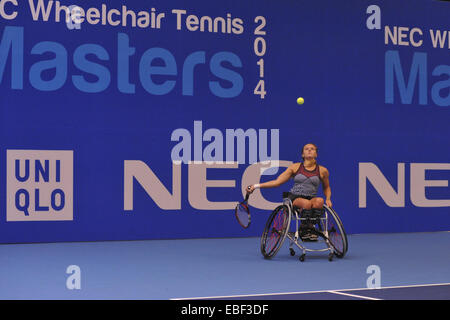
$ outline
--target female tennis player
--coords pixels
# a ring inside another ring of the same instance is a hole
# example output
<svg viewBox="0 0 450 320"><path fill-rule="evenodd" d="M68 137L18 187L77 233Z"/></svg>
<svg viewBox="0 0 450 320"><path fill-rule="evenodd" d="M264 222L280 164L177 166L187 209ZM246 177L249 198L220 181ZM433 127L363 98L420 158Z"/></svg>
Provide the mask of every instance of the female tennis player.
<svg viewBox="0 0 450 320"><path fill-rule="evenodd" d="M309 143L302 147L302 156L303 162L295 163L291 165L281 174L274 180L249 186L247 189L250 194L257 188L270 188L277 187L287 182L290 178L294 178L294 184L289 193L289 197L295 207L302 209L323 209L324 199L316 196L321 182L323 188L323 192L326 198L325 202L327 206L332 207L331 196L331 190L329 182L329 172L325 167L318 165L316 160L318 148L315 144Z"/></svg>

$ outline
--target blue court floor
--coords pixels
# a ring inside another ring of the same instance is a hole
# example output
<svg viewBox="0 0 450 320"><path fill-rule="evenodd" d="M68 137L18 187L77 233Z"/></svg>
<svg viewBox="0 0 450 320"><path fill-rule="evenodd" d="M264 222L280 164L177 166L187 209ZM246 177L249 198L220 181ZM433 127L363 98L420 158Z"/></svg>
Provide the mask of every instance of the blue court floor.
<svg viewBox="0 0 450 320"><path fill-rule="evenodd" d="M275 258L266 261L259 252L259 238L130 241L34 244L10 244L0 245L0 299L150 299L166 300L170 299L227 297L233 299L243 298L268 299L325 299L369 297L380 299L420 299L424 297L450 300L450 232L412 233L348 235L349 249L346 257L329 262L325 253L309 253L304 262L290 256L287 240ZM381 287L399 287L388 295L386 290L377 289L367 290L367 280L372 274L367 272L367 268L374 265L379 267ZM68 267L73 265L79 268L80 289L68 289L67 281L71 274L67 273Z"/></svg>

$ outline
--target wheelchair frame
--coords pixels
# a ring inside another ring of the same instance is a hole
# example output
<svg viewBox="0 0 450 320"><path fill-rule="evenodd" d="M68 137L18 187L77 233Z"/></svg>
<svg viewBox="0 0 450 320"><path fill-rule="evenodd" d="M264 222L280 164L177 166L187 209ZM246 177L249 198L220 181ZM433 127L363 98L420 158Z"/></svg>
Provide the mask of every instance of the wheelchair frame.
<svg viewBox="0 0 450 320"><path fill-rule="evenodd" d="M325 204L324 207L324 213L322 216L313 218L322 229L323 230L316 230L316 228L308 229L308 231L323 239L314 241L316 243L325 243L327 248L317 249L310 249L303 245L304 241L301 239L301 235L299 230L302 222L306 222L312 218L310 217L302 217L302 210L294 207L291 200L288 198L284 198L282 205L277 207L272 213L267 224L264 232L261 238L261 249L262 253L265 258L271 258L276 255L283 244L286 237L290 240L289 250L291 257L295 255L294 245L298 247L302 252L299 258L300 261L304 261L307 252L329 252L327 260L332 261L335 255L339 258L343 258L348 248L347 237L340 219L336 212ZM281 238L277 244L278 247L275 250L270 256L266 255L264 248L268 230L266 230L271 222L270 219L276 210L280 210L284 206L288 207L288 220L286 230L281 234ZM339 226L337 226L340 230L343 243L342 253L337 251L329 238L328 221L330 212L332 214L334 219ZM292 218L295 220L295 232L290 231Z"/></svg>

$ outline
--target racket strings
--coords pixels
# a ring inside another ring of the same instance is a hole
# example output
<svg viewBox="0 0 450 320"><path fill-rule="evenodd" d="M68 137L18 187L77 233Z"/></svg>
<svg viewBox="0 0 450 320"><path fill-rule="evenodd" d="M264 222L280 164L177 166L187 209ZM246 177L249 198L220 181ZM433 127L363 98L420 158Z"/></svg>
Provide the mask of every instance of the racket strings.
<svg viewBox="0 0 450 320"><path fill-rule="evenodd" d="M242 226L246 227L249 223L249 216L248 207L243 204L239 204L237 212L237 217Z"/></svg>

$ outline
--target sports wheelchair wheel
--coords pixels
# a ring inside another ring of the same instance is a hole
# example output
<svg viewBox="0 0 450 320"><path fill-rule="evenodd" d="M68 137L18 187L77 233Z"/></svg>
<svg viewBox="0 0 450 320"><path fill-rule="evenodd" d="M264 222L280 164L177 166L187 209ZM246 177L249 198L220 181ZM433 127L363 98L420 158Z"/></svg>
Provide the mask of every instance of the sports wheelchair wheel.
<svg viewBox="0 0 450 320"><path fill-rule="evenodd" d="M265 258L269 259L276 255L283 243L285 239L289 229L291 218L290 210L288 206L284 205L280 205L272 212L266 224L263 234L261 238L261 252Z"/></svg>
<svg viewBox="0 0 450 320"><path fill-rule="evenodd" d="M320 231L324 232L327 236L329 243L333 247L335 255L339 258L343 258L348 250L348 245L347 236L343 227L342 222L336 212L331 208L325 205L324 206L327 217L327 224L328 225L324 226L322 221L319 226Z"/></svg>

